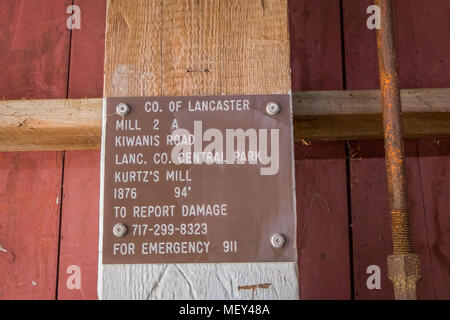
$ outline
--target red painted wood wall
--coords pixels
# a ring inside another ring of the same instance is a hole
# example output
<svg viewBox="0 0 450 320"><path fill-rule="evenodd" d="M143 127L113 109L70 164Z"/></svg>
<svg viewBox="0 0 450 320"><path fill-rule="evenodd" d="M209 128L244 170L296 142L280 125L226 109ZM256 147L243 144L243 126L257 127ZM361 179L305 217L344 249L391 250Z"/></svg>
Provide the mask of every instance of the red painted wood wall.
<svg viewBox="0 0 450 320"><path fill-rule="evenodd" d="M99 177L99 151L67 151L63 152L28 152L0 153L0 299L96 299ZM302 299L393 299L392 287L386 276L386 257L391 251L390 224L382 141L317 142L296 143L296 169L300 295ZM73 0L81 8L81 30L66 29L67 9L72 0L49 0L33 1L1 0L0 8L0 99L78 98L102 96L106 0ZM369 0L290 0L291 61L293 90L378 89L375 33L366 28L366 8L373 2ZM408 189L413 228L414 248L421 256L423 277L419 289L419 299L450 299L450 139L407 140ZM402 88L450 87L450 44L448 40L450 3L446 0L395 0L400 77ZM382 290L370 290L366 288L367 267L374 264L382 267ZM78 266L81 272L82 289L68 289L69 266Z"/></svg>

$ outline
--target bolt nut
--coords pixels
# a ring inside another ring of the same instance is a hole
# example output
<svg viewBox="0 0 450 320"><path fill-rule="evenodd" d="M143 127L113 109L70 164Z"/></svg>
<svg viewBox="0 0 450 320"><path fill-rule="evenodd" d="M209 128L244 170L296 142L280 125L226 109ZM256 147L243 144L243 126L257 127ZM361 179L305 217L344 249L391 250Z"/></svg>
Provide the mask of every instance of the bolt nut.
<svg viewBox="0 0 450 320"><path fill-rule="evenodd" d="M284 235L279 233L274 233L276 234L273 234L270 241L271 241L272 248L273 247L278 249L284 247L284 246L286 243L286 239Z"/></svg>
<svg viewBox="0 0 450 320"><path fill-rule="evenodd" d="M127 228L124 224L120 223L118 223L114 225L113 229L113 233L116 237L120 237L118 238L125 236L127 232Z"/></svg>
<svg viewBox="0 0 450 320"><path fill-rule="evenodd" d="M274 102L269 102L266 107L266 113L272 116L278 114L280 112L280 108L278 104Z"/></svg>
<svg viewBox="0 0 450 320"><path fill-rule="evenodd" d="M130 107L127 104L123 103L119 103L116 108L116 113L119 115L123 116L127 115L130 111Z"/></svg>

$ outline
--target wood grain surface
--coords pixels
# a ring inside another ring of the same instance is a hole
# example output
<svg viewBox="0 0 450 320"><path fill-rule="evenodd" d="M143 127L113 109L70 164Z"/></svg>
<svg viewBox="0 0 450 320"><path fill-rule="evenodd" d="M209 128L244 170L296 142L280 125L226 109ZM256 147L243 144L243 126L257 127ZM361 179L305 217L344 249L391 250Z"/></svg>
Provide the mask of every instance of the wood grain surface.
<svg viewBox="0 0 450 320"><path fill-rule="evenodd" d="M108 1L106 32L105 79L104 97L131 96L241 94L287 94L291 93L288 17L287 0L262 1L257 0L241 1L236 0L224 1L145 1L141 0L121 1ZM99 266L99 296L103 299L261 299L298 299L297 263L227 263L197 264L186 264L104 265ZM271 285L256 290L243 290L238 288L258 285L263 283ZM102 215L99 222L102 231ZM99 259L102 253L100 248Z"/></svg>
<svg viewBox="0 0 450 320"><path fill-rule="evenodd" d="M101 119L102 99L98 98L88 99L16 100L0 102L0 151L84 150L100 148L101 134ZM294 128L294 139L299 142L303 139L313 140L378 139L383 136L379 90L337 90L335 91L297 91L293 94ZM450 88L442 89L406 89L401 91L403 108L405 138L440 137L450 136ZM84 92L98 92L98 87L89 87ZM96 68L84 69L86 73L96 72ZM83 89L77 88L76 94L82 93ZM95 55L91 55L82 61L94 58ZM293 74L302 71L293 69ZM101 51L97 51L96 55L103 55ZM104 46L97 40L98 46ZM71 41L77 43L76 38ZM72 86L79 86L78 82ZM74 60L71 65L76 65ZM83 44L91 42L80 42Z"/></svg>
<svg viewBox="0 0 450 320"><path fill-rule="evenodd" d="M56 299L58 257L59 227L63 152L24 152L22 153L0 153L0 246L4 249L0 249L0 299ZM70 34L66 26L66 8L72 2L63 0L35 1L0 1L0 99L66 99Z"/></svg>
<svg viewBox="0 0 450 320"><path fill-rule="evenodd" d="M61 214L61 233L58 293L58 299L71 300L84 299L88 300L97 299L98 237L100 175L100 153L98 149L88 151L65 151L63 200ZM75 0L74 4L79 6L82 13L81 29L72 31L69 91L67 96L71 99L80 99L101 97L103 93L103 70L105 46L106 0ZM81 288L68 287L67 282L73 274L67 271L72 266L79 267L81 279ZM101 119L101 102L98 115Z"/></svg>

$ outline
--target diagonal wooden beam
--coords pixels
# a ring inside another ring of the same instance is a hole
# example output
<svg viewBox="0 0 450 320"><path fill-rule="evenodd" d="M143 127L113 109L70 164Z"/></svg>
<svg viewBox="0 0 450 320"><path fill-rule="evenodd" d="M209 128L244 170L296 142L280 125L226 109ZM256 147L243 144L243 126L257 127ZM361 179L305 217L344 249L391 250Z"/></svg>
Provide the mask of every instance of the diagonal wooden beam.
<svg viewBox="0 0 450 320"><path fill-rule="evenodd" d="M101 119L102 99L25 100L9 101L0 101L0 151L68 150L79 149L99 149L101 137ZM293 96L295 140L333 140L382 139L382 128L380 104L380 92L376 90L362 90L360 91L317 91L295 92ZM440 89L406 89L401 91L405 132L405 138L441 137L450 135L450 87Z"/></svg>

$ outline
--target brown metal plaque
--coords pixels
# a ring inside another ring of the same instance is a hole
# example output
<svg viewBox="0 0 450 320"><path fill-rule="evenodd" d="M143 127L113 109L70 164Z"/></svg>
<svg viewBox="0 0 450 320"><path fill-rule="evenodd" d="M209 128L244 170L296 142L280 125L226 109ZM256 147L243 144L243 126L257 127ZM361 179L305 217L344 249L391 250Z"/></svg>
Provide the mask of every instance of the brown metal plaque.
<svg viewBox="0 0 450 320"><path fill-rule="evenodd" d="M293 166L292 106L289 95L255 95L223 96L157 97L127 97L106 99L106 115L103 149L104 156L103 183L103 264L189 263L254 262L293 262L297 260Z"/></svg>

